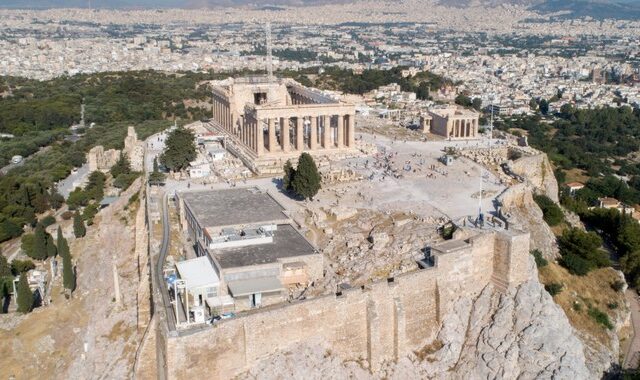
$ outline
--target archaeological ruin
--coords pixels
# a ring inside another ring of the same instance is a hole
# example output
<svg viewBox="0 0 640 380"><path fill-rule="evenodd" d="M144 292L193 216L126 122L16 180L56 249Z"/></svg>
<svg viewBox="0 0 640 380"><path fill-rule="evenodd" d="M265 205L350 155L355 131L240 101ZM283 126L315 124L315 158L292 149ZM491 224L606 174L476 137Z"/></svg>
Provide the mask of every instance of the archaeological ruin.
<svg viewBox="0 0 640 380"><path fill-rule="evenodd" d="M238 143L253 160L278 157L294 157L303 152L311 152L315 155L330 155L355 149L355 105L342 102L317 90L308 88L291 79L259 77L230 78L212 83L213 91L213 117L212 122L216 128Z"/></svg>

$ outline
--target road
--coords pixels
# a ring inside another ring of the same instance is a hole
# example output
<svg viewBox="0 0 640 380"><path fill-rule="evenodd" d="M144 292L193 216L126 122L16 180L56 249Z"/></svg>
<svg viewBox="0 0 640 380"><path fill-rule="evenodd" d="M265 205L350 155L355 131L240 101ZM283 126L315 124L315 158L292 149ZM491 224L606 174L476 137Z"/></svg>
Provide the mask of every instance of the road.
<svg viewBox="0 0 640 380"><path fill-rule="evenodd" d="M58 192L66 199L69 196L70 192L74 190L74 183L80 183L88 177L89 173L89 166L87 162L76 171L72 173L66 178L58 182L57 187Z"/></svg>
<svg viewBox="0 0 640 380"><path fill-rule="evenodd" d="M633 333L631 340L626 352L623 364L623 369L630 369L637 368L638 364L640 364L640 301L636 292L636 291L629 288L625 293L625 297L630 306L630 310Z"/></svg>
<svg viewBox="0 0 640 380"><path fill-rule="evenodd" d="M37 155L42 153L50 149L51 145L44 147L39 150L31 155L23 159L20 163L14 164L10 164L0 168L0 174L4 175L6 174L13 169L14 169L21 166L26 162L31 159Z"/></svg>

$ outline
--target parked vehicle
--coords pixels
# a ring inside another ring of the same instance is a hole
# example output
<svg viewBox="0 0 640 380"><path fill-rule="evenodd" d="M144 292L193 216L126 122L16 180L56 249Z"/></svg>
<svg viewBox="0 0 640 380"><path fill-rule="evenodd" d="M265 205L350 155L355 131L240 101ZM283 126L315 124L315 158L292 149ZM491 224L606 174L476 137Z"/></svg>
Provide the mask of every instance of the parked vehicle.
<svg viewBox="0 0 640 380"><path fill-rule="evenodd" d="M12 156L11 163L16 164L17 164L23 161L23 157L19 155Z"/></svg>

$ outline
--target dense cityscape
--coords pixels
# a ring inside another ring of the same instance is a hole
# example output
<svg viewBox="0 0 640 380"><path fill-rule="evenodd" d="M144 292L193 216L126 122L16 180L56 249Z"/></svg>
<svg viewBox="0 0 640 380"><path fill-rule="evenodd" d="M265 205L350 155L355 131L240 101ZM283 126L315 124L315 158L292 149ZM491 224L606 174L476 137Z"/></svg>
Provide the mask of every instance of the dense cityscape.
<svg viewBox="0 0 640 380"><path fill-rule="evenodd" d="M257 5L240 2L190 1L180 10L173 0L91 1L24 1L0 7L0 300L0 373L6 378L259 379L634 379L640 376L640 7L633 1L495 0L311 1Z"/></svg>

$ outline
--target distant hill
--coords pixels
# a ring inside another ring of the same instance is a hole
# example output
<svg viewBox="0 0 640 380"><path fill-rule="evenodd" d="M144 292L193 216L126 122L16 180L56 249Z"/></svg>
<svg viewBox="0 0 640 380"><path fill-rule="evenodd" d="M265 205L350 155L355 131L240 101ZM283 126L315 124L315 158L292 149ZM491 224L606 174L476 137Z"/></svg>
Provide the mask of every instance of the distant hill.
<svg viewBox="0 0 640 380"><path fill-rule="evenodd" d="M591 17L595 19L618 19L635 20L640 19L640 1L611 1L579 0L548 0L532 6L531 9L541 13L553 13L563 11L570 12L562 18L574 18Z"/></svg>

